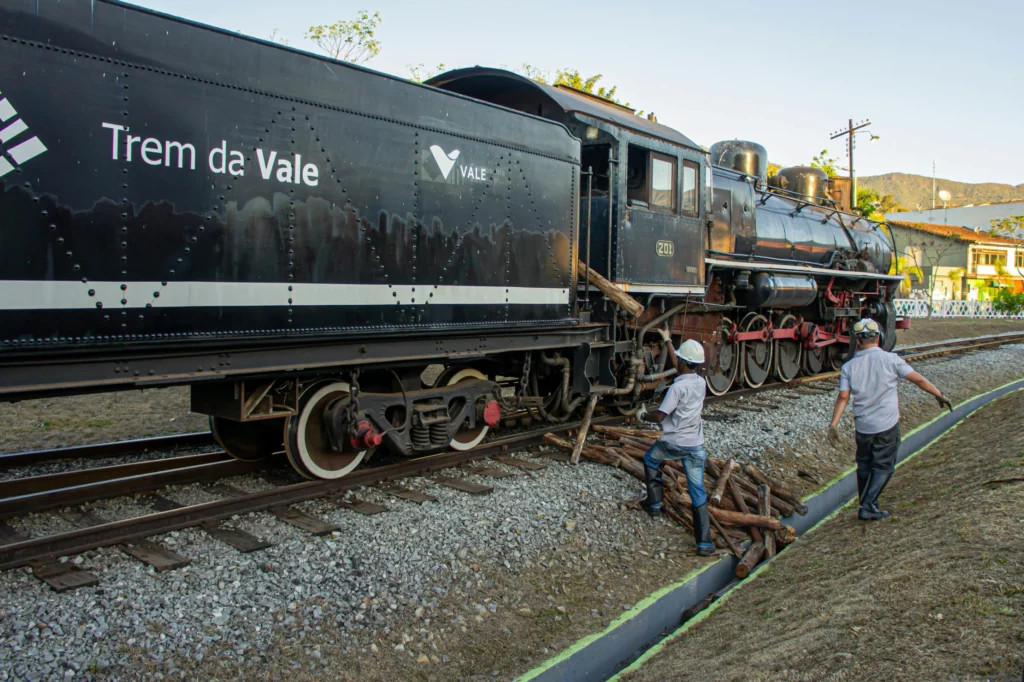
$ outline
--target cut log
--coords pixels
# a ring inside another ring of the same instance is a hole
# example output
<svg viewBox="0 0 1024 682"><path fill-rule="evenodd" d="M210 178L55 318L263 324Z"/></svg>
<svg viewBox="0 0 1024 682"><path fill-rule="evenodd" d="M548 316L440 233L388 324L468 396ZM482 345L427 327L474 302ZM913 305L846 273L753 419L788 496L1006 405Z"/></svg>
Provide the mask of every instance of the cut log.
<svg viewBox="0 0 1024 682"><path fill-rule="evenodd" d="M735 478L730 478L728 485L731 495L736 506L739 511L744 513L748 513L748 508ZM759 529L752 526L749 530L751 537L754 542L762 542L762 537Z"/></svg>
<svg viewBox="0 0 1024 682"><path fill-rule="evenodd" d="M784 524L781 528L775 531L775 537L777 545L786 546L790 544L796 540L796 532L794 528Z"/></svg>
<svg viewBox="0 0 1024 682"><path fill-rule="evenodd" d="M593 430L598 433L606 434L617 438L623 435L655 439L661 436L661 432L643 429L635 429L631 428L602 425L593 425Z"/></svg>
<svg viewBox="0 0 1024 682"><path fill-rule="evenodd" d="M575 465L579 463L579 459L586 441L587 434L589 430L594 410L599 397L598 393L594 393L590 398L587 405L576 440L575 446L572 453L571 464Z"/></svg>
<svg viewBox="0 0 1024 682"><path fill-rule="evenodd" d="M751 527L752 536L754 530L765 529L778 530L783 527L780 520L770 517L756 514L733 512L722 509L718 509L709 507L709 512L720 521L723 525L742 526L746 526Z"/></svg>
<svg viewBox="0 0 1024 682"><path fill-rule="evenodd" d="M797 514L804 515L808 514L808 508L803 503L799 495L791 491L781 484L773 480L768 477L756 467L748 464L743 467L744 473L757 483L770 486L774 496L780 498L792 505Z"/></svg>
<svg viewBox="0 0 1024 682"><path fill-rule="evenodd" d="M725 492L726 485L733 471L739 468L738 464L734 460L730 459L718 477L712 494L710 498L710 503L715 506L721 506L722 498Z"/></svg>
<svg viewBox="0 0 1024 682"><path fill-rule="evenodd" d="M589 282L633 318L639 318L644 311L644 306L614 284L595 271L589 268L585 262L578 260L577 277L580 282L586 282L589 269Z"/></svg>
<svg viewBox="0 0 1024 682"><path fill-rule="evenodd" d="M713 516L709 515L711 523L727 545L731 553L738 559L742 558L742 553L738 547L730 536L721 525L719 521Z"/></svg>
<svg viewBox="0 0 1024 682"><path fill-rule="evenodd" d="M750 545L737 566L735 572L736 577L742 579L748 576L760 561L764 553L764 546L762 542L755 542Z"/></svg>
<svg viewBox="0 0 1024 682"><path fill-rule="evenodd" d="M760 514L765 515L770 515L770 508L771 490L769 486L763 484L758 487L759 494L758 503L759 501L758 509ZM771 558L776 554L775 535L771 531L763 533L765 556L767 558Z"/></svg>

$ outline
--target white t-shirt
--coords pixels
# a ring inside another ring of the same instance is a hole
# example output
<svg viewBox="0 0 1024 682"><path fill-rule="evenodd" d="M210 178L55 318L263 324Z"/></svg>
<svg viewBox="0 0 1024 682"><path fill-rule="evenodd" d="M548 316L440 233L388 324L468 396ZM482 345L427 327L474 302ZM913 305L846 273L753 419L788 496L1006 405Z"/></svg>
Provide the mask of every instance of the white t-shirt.
<svg viewBox="0 0 1024 682"><path fill-rule="evenodd" d="M705 379L695 373L679 375L669 388L658 410L667 415L662 422L662 435L660 439L669 444L679 447L693 447L703 445L704 440L701 415L705 393Z"/></svg>
<svg viewBox="0 0 1024 682"><path fill-rule="evenodd" d="M839 391L852 391L853 407L856 432L867 435L881 433L894 427L899 422L899 411L897 387L898 381L914 371L905 360L897 355L875 347L857 351L853 358L842 366Z"/></svg>

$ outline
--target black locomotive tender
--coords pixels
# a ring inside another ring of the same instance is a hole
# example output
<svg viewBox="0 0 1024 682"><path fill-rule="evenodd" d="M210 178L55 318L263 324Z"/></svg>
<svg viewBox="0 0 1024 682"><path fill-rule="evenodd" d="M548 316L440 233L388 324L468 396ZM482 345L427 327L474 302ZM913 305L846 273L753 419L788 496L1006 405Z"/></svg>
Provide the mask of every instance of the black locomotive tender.
<svg viewBox="0 0 1024 682"><path fill-rule="evenodd" d="M676 131L580 91L541 84L506 71L482 68L451 71L424 85L107 0L0 0L0 394L5 399L179 385L191 385L193 410L209 415L216 439L234 457L257 460L283 448L297 470L308 477L339 478L353 469L380 444L406 456L477 445L505 413L526 411L541 420L564 422L595 392L605 405L628 414L672 381L656 328L703 342L709 359L707 381L713 394L838 365L849 350L849 323L868 313L885 321L888 345L894 343L892 244L875 224L832 208L817 171L788 168L767 184L765 149L749 142L723 142L707 150ZM629 314L577 270L583 260L643 306L642 315Z"/></svg>

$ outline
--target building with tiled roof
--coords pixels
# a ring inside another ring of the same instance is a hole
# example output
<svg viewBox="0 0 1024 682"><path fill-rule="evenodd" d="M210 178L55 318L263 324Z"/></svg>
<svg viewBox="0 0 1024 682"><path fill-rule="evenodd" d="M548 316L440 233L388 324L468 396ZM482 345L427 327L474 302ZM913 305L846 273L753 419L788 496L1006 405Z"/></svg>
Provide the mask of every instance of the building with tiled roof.
<svg viewBox="0 0 1024 682"><path fill-rule="evenodd" d="M946 224L925 223L891 219L887 221L893 236L900 270L907 274L912 295L937 300L951 299L970 300L984 300L992 297L999 288L1009 288L1016 292L1024 291L1024 240L990 234L986 229Z"/></svg>
<svg viewBox="0 0 1024 682"><path fill-rule="evenodd" d="M902 222L936 224L947 224L965 227L972 229L977 227L988 231L992 226L992 220L1000 220L1024 215L1024 201L1017 200L1004 202L945 208L937 208L919 211L908 211L886 214L886 219ZM1024 237L1024 234L1018 234L1019 237Z"/></svg>

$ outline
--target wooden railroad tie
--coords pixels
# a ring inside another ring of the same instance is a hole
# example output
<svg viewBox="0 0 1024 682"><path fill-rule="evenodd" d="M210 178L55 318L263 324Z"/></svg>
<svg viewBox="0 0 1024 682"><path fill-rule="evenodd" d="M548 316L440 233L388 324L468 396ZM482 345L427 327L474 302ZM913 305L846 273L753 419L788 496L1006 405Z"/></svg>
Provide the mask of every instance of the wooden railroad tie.
<svg viewBox="0 0 1024 682"><path fill-rule="evenodd" d="M447 487L474 495L480 495L487 494L493 491L492 487L478 484L462 479L446 477L436 477L429 480L436 484Z"/></svg>
<svg viewBox="0 0 1024 682"><path fill-rule="evenodd" d="M408 489L398 486L388 486L380 489L385 493L403 499L421 504L428 502L436 502L439 498L421 491Z"/></svg>
<svg viewBox="0 0 1024 682"><path fill-rule="evenodd" d="M247 553L264 549L274 544L260 539L243 530L228 527L221 521L212 520L201 522L197 525L213 538L231 546L240 552ZM144 498L151 507L157 511L169 511L179 509L185 506L161 495L152 494Z"/></svg>
<svg viewBox="0 0 1024 682"><path fill-rule="evenodd" d="M127 554L152 567L158 572L175 569L192 564L191 560L156 542L144 539L122 543L118 547ZM63 518L79 528L86 528L103 524L110 522L95 512L79 509L66 511L62 513Z"/></svg>
<svg viewBox="0 0 1024 682"><path fill-rule="evenodd" d="M86 586L99 585L99 578L92 573L79 567L72 562L60 562L56 556L37 561L29 562L28 566L32 569L32 575L37 579L45 583L55 591L60 593ZM13 544L31 539L16 531L12 526L0 521L0 543L7 544Z"/></svg>

